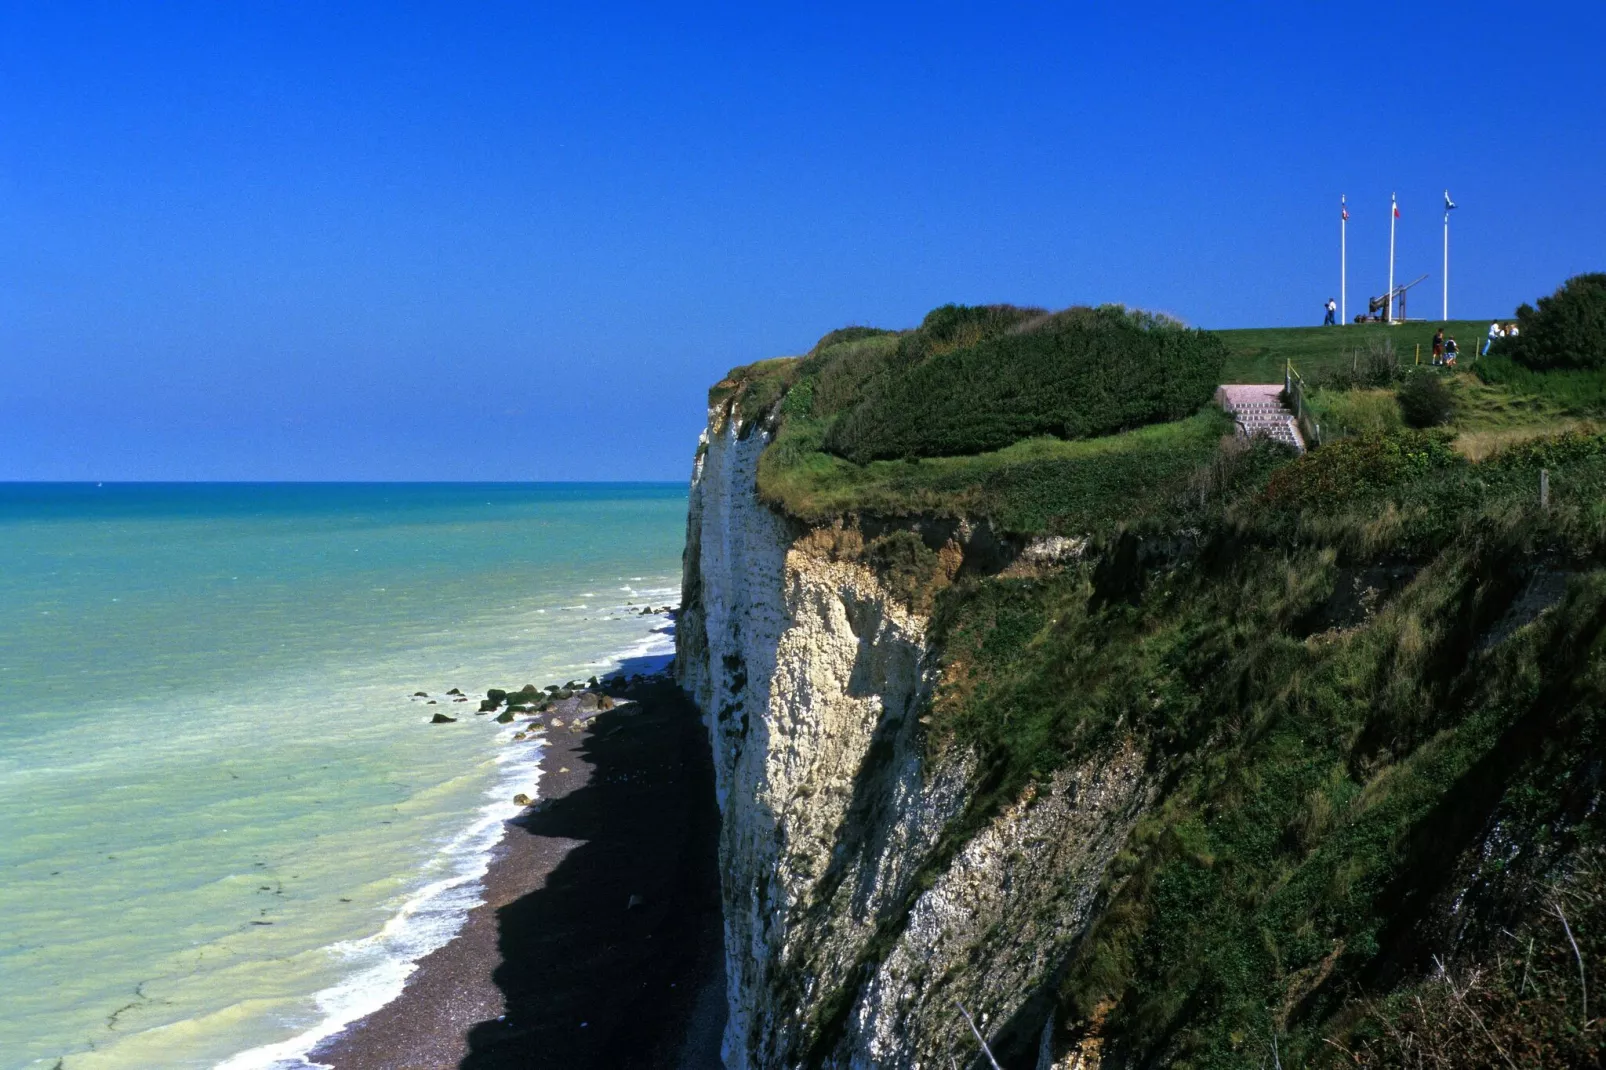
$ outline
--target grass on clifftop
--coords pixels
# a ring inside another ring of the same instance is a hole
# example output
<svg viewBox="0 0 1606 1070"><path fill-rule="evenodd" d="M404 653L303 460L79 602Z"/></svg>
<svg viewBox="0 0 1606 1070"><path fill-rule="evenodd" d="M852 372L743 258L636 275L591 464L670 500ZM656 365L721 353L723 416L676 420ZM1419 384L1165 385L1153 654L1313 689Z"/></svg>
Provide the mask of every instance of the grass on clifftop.
<svg viewBox="0 0 1606 1070"><path fill-rule="evenodd" d="M986 517L1009 533L1082 535L1109 531L1153 517L1181 518L1221 477L1231 449L1221 444L1232 425L1210 406L1181 419L1088 438L1026 437L998 449L852 463L830 444L909 389L948 391L947 377L983 380L994 366L1004 379L1041 358L1028 344L1052 317L1035 308L944 306L915 331L896 332L858 326L829 333L805 357L772 359L735 369L709 393L711 406L733 401L742 420L768 419L775 436L759 464L759 490L763 499L801 520L817 521L857 511L888 516L931 515ZM1461 366L1447 371L1416 365L1411 345L1430 342L1434 323L1216 331L1227 353L1222 382L1278 382L1290 357L1312 387L1308 400L1327 440L1398 434L1404 427L1396 392L1403 378L1419 375L1443 379L1454 401L1450 428L1456 450L1474 461L1529 438L1594 428L1593 417L1606 415L1606 373L1590 371L1531 372L1497 353L1475 361L1487 323L1454 320L1447 331L1463 342ZM977 411L1012 408L1011 395L978 391ZM939 405L897 434L913 434L946 411ZM966 420L985 430L999 423L961 408ZM1079 405L1073 376L1057 405ZM1363 380L1384 363L1391 369L1376 386ZM1267 455L1258 468L1284 462Z"/></svg>
<svg viewBox="0 0 1606 1070"><path fill-rule="evenodd" d="M1458 320L1445 323L1412 321L1395 325L1357 324L1330 327L1258 328L1215 331L1227 345L1228 354L1223 373L1223 383L1282 383L1288 359L1306 378L1323 376L1351 366L1358 351L1363 362L1368 348L1389 341L1404 363L1413 363L1416 346L1420 344L1424 363L1431 360L1431 340L1436 329L1443 325L1447 337L1455 337L1460 348L1462 365L1467 364L1482 345L1489 325L1489 320Z"/></svg>
<svg viewBox="0 0 1606 1070"><path fill-rule="evenodd" d="M1040 310L993 306L970 310L945 305L915 331L896 333L856 327L830 333L806 357L766 361L733 370L710 394L711 406L733 400L743 420L773 417L775 437L759 462L760 496L793 516L812 521L850 513L987 517L1010 532L1086 534L1170 507L1211 462L1233 425L1206 403L1218 376L1219 346L1210 336L1119 309L1077 310L1052 317ZM878 405L904 411L926 392L943 398L925 417L904 421L898 434L920 442L922 421L940 420L942 406L955 409L968 430L940 441L994 441L999 427L1066 427L1085 417L1095 426L1133 424L1180 413L1184 418L1093 437L1026 437L997 449L969 452L946 445L947 456L918 456L855 464L831 440L856 442L871 453L880 448ZM1152 358L1173 371L1154 380L1165 385L1135 407L1119 399L1121 391L1077 390L1080 376L1072 373L1086 354L1073 346L1062 355L1061 338L1081 339L1084 333L1114 363ZM974 404L961 384L979 378L1006 380L1015 386L975 392ZM1033 390L1047 376L1055 379L1058 392ZM1040 392L1041 411L1025 411Z"/></svg>
<svg viewBox="0 0 1606 1070"><path fill-rule="evenodd" d="M854 464L811 447L817 427L802 421L789 425L760 461L759 493L801 519L818 521L855 511L886 515L986 516L1007 531L1022 533L1062 532L1083 533L1133 519L1184 494L1196 470L1213 458L1224 435L1231 435L1232 422L1218 411L1205 411L1184 420L1099 438L1069 441L1047 438L1028 439L998 451L972 456Z"/></svg>

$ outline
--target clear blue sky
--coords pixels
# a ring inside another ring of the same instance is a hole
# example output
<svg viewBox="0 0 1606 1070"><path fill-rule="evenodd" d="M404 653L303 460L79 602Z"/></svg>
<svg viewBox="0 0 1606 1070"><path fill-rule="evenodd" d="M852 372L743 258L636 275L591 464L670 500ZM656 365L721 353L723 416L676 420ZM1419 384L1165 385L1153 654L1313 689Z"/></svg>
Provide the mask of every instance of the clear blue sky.
<svg viewBox="0 0 1606 1070"><path fill-rule="evenodd" d="M940 302L1129 303L1212 327L1313 323L1337 285L1337 195L1351 197L1351 311L1384 286L1389 192L1401 195L1400 275L1434 272L1414 312L1437 308L1441 189L1461 203L1452 230L1452 315L1503 315L1581 270L1606 270L1606 21L1601 5L1247 5L1223 16L1215 5L872 6L699 8L508 4L0 3L0 479L684 479L709 386L730 365L803 350L829 328L854 323L907 327Z"/></svg>

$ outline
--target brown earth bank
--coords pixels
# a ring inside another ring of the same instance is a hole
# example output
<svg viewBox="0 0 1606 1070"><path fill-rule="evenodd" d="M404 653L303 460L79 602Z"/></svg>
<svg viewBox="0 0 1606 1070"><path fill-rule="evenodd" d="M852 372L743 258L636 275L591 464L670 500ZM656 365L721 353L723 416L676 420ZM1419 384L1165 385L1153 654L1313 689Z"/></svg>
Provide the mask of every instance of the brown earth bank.
<svg viewBox="0 0 1606 1070"><path fill-rule="evenodd" d="M485 880L485 902L471 912L459 937L422 960L399 998L330 1041L312 1057L339 1070L492 1070L551 1067L703 1070L716 1067L725 1009L717 847L719 825L708 740L696 710L675 686L659 678L612 693L627 700L611 710L587 713L555 711L548 729L537 804L513 821Z"/></svg>

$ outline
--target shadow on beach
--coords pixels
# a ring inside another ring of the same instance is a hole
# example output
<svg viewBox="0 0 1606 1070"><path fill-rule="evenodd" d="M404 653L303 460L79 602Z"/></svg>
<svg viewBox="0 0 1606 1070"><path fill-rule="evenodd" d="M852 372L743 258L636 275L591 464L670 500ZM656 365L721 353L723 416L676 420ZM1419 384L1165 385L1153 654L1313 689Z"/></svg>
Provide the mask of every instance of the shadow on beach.
<svg viewBox="0 0 1606 1070"><path fill-rule="evenodd" d="M632 702L594 715L564 761L589 765L589 776L574 776L571 791L561 775L541 803L510 826L508 836L530 835L556 841L567 851L541 887L497 910L500 963L492 975L506 1002L506 1017L472 1027L461 1070L507 1070L537 1067L716 1068L725 1007L717 857L718 821L708 740L696 710L675 686L660 679L631 687ZM576 731L567 726L550 730L552 735Z"/></svg>

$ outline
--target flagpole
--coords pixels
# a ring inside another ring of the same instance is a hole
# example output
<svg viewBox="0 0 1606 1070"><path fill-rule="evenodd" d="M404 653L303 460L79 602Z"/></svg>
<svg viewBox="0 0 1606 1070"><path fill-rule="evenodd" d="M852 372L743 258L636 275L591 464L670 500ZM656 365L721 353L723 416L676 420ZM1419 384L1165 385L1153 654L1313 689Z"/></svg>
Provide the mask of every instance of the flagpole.
<svg viewBox="0 0 1606 1070"><path fill-rule="evenodd" d="M1441 312L1441 320L1448 322L1448 232L1449 210L1447 207L1444 214L1443 273L1443 292Z"/></svg>
<svg viewBox="0 0 1606 1070"><path fill-rule="evenodd" d="M1339 324L1344 324L1348 322L1347 313L1347 198L1341 194L1341 291Z"/></svg>
<svg viewBox="0 0 1606 1070"><path fill-rule="evenodd" d="M1393 303L1394 293L1395 239L1397 216L1397 195L1391 194L1389 273L1388 274L1388 288L1385 300L1385 322L1391 324L1394 320L1394 307Z"/></svg>

